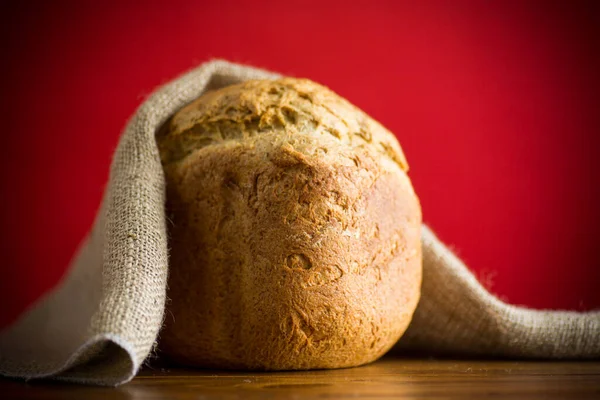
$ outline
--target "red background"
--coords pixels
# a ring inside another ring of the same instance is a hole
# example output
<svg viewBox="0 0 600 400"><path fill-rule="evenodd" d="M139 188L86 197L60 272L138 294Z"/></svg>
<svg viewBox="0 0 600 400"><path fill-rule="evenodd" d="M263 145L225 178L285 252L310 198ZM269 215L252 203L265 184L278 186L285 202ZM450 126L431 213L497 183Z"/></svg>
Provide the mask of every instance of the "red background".
<svg viewBox="0 0 600 400"><path fill-rule="evenodd" d="M350 100L396 133L411 163L411 176L422 203L425 220L451 245L492 291L511 303L548 308L587 309L599 307L598 228L600 224L598 151L600 147L599 10L595 2L451 1L430 2L362 1L339 2L191 2L48 2L2 7L2 78L1 235L0 326L5 325L60 280L74 251L91 224L106 181L111 154L127 119L153 88L211 57L221 57L319 81Z"/></svg>

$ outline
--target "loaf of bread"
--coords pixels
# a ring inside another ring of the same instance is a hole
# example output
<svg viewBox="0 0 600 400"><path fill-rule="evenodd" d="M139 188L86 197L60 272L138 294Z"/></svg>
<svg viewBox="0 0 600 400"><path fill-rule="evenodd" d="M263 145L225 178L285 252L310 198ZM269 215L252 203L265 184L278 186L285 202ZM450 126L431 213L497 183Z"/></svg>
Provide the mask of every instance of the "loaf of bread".
<svg viewBox="0 0 600 400"><path fill-rule="evenodd" d="M159 343L161 351L174 361L193 366L226 369L288 370L349 367L371 362L391 348L407 328L419 299L421 282L420 205L407 175L408 165L397 140L388 130L332 91L307 79L254 80L208 92L175 114L156 135L167 184L167 211L170 233L170 252L167 311Z"/></svg>

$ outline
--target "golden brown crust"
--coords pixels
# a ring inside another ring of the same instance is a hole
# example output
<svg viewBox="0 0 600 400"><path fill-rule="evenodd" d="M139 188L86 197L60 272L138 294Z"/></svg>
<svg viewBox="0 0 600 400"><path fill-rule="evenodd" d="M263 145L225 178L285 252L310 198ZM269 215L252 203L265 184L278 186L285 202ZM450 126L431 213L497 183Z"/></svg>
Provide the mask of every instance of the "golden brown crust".
<svg viewBox="0 0 600 400"><path fill-rule="evenodd" d="M172 221L168 316L159 342L163 351L178 362L205 367L279 370L348 367L372 361L389 349L406 329L419 298L421 275L420 206L405 171L407 165L399 145L391 133L337 95L310 81L287 78L275 81L252 81L208 93L176 114L157 137L167 179L168 212Z"/></svg>

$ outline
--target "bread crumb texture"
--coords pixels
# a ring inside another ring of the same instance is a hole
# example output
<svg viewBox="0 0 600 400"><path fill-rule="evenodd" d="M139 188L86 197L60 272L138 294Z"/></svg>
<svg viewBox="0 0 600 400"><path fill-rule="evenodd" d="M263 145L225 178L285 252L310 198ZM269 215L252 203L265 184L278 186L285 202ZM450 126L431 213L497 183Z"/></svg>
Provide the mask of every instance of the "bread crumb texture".
<svg viewBox="0 0 600 400"><path fill-rule="evenodd" d="M156 135L167 183L167 210L170 221L170 264L167 313L159 344L163 354L180 363L208 368L282 370L350 367L371 362L389 350L407 328L419 298L421 279L420 206L407 174L407 161L394 135L357 108L325 87L305 79L286 79L249 81L206 93L170 118Z"/></svg>

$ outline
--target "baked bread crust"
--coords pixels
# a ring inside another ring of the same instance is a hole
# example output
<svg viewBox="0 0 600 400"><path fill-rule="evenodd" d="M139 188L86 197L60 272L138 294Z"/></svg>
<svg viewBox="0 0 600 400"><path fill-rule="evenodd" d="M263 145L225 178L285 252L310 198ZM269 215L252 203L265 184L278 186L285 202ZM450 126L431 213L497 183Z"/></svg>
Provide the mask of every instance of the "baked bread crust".
<svg viewBox="0 0 600 400"><path fill-rule="evenodd" d="M170 220L170 268L167 313L159 347L169 357L183 364L214 368L282 370L351 367L373 361L389 350L407 328L419 299L421 279L420 206L407 174L408 164L395 137L370 117L325 87L304 79L285 78L277 80L249 81L207 93L175 114L156 135L167 183L167 209Z"/></svg>

